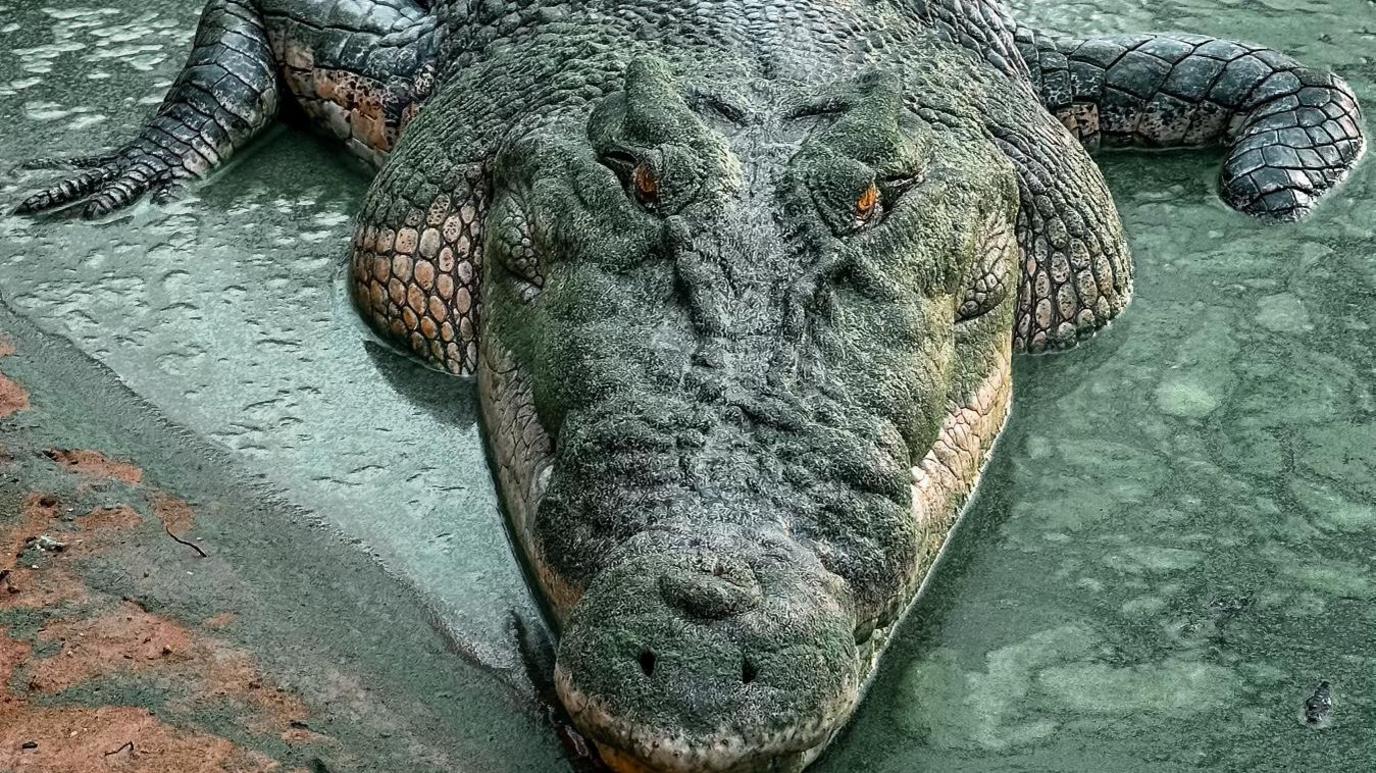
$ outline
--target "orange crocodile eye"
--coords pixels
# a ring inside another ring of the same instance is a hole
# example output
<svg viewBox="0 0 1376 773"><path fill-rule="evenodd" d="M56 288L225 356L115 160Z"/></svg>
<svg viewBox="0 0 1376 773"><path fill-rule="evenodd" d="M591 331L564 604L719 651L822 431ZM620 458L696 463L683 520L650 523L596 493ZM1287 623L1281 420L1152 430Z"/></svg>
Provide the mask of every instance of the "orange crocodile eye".
<svg viewBox="0 0 1376 773"><path fill-rule="evenodd" d="M872 182L859 198L856 203L856 214L859 220L864 221L868 221L875 215L878 210L878 205L880 196L880 192L876 184Z"/></svg>
<svg viewBox="0 0 1376 773"><path fill-rule="evenodd" d="M632 183L637 195L643 203L650 205L656 203L658 195L658 182L648 164L642 162L637 164L632 173Z"/></svg>

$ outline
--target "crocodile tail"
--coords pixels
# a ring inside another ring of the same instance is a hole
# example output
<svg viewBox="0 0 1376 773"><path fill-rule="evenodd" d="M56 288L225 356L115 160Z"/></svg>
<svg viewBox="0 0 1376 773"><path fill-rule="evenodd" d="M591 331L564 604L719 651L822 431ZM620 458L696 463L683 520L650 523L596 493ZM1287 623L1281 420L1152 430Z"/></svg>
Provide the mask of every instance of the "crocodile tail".
<svg viewBox="0 0 1376 773"><path fill-rule="evenodd" d="M1228 151L1219 182L1224 199L1234 209L1275 220L1295 220L1305 216L1319 199L1347 176L1365 150L1359 104L1349 85L1332 73L1300 64L1288 56L1263 47L1192 35L1168 34L1119 35L1075 41L1057 41L1029 30L1019 30L1018 41L1044 105L1090 148L1120 146L1164 148L1224 145Z"/></svg>

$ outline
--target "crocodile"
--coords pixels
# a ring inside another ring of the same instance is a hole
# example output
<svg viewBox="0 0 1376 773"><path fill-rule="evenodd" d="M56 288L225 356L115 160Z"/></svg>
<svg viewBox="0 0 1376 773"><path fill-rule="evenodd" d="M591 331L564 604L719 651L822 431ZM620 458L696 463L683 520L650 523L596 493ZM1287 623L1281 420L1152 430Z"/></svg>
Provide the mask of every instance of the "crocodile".
<svg viewBox="0 0 1376 773"><path fill-rule="evenodd" d="M893 630L913 602L971 496L1010 411L1014 353L1069 349L1123 311L1132 293L1132 262L1114 202L1088 151L1103 147L1222 147L1219 193L1230 207L1268 221L1300 220L1347 176L1365 149L1358 102L1342 79L1264 47L1181 33L1061 39L1019 24L998 0L208 0L187 63L154 116L128 146L67 162L66 176L18 205L24 214L58 210L99 219L146 198L162 202L217 169L283 116L297 115L376 167L347 259L352 300L377 337L439 369L477 381L487 445L510 531L558 636L552 682L570 718L614 770L793 771L815 760L855 711Z"/></svg>

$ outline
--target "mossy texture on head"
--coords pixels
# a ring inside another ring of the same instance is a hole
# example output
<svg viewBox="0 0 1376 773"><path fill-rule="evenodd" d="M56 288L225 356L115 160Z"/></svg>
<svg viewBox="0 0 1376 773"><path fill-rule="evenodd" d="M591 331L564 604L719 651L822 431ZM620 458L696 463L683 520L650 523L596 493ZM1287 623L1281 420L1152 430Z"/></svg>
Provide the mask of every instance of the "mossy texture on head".
<svg viewBox="0 0 1376 773"><path fill-rule="evenodd" d="M933 558L950 518L925 525L914 513L957 507L974 479L954 480L914 501L914 466L933 453L956 406L966 406L987 381L1004 391L1015 285L1012 234L1019 203L1016 170L977 119L933 124L906 105L903 73L864 72L852 80L774 87L724 115L685 73L654 57L630 59L619 91L510 139L493 172L494 227L487 241L483 348L502 363L483 383L519 373L524 404L492 413L494 442L526 446L521 421L538 424L540 458L515 465L530 471L506 489L523 543L563 627L559 685L575 719L598 740L654 757L676 749L686 766L733 766L747 749L756 761L806 759L852 710L869 666L856 641L895 622ZM645 165L659 187L652 206L629 171ZM526 243L538 258L541 291L527 294ZM749 593L712 573L723 566L744 567ZM977 286L997 289L977 312L961 314ZM871 217L857 218L857 199L876 188ZM993 437L986 429L967 452L980 458Z"/></svg>

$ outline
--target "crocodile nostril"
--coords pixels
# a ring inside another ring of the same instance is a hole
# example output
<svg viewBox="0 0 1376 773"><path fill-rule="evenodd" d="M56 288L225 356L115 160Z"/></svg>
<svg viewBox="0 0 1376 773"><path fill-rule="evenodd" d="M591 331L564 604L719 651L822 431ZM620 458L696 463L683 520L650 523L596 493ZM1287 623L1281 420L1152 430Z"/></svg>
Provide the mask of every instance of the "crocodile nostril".
<svg viewBox="0 0 1376 773"><path fill-rule="evenodd" d="M644 648L640 653L638 660L641 669L646 677L653 676L655 670L657 658L656 654L652 649Z"/></svg>
<svg viewBox="0 0 1376 773"><path fill-rule="evenodd" d="M758 667L754 661L748 657L744 657L742 661L741 680L743 684L750 684L755 680L758 674Z"/></svg>

